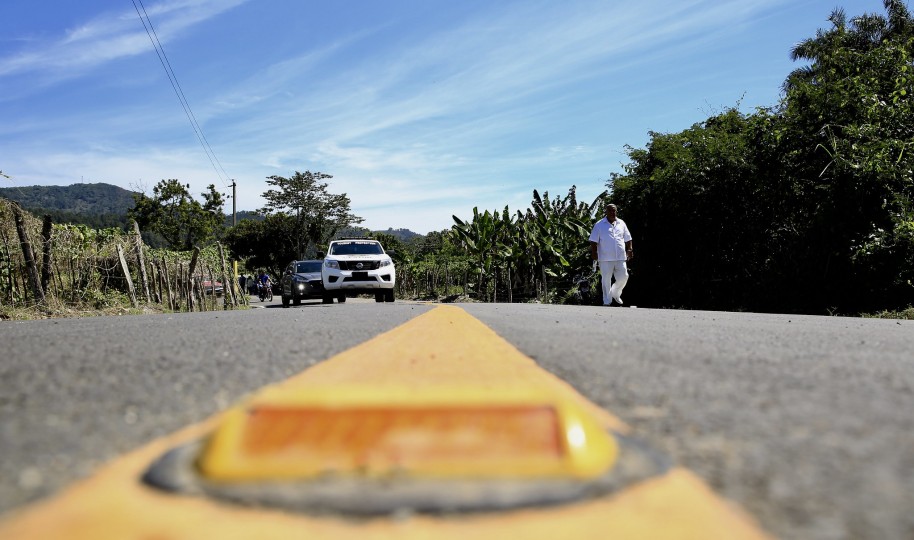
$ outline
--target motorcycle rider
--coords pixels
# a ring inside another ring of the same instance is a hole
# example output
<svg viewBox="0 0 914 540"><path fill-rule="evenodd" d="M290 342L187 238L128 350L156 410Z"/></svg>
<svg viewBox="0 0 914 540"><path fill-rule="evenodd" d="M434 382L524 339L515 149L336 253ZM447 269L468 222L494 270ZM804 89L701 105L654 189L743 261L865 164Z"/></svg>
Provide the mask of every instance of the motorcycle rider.
<svg viewBox="0 0 914 540"><path fill-rule="evenodd" d="M261 290L261 296L263 295L263 291L267 290L268 287L271 287L271 280L269 276L264 269L259 277L258 284Z"/></svg>

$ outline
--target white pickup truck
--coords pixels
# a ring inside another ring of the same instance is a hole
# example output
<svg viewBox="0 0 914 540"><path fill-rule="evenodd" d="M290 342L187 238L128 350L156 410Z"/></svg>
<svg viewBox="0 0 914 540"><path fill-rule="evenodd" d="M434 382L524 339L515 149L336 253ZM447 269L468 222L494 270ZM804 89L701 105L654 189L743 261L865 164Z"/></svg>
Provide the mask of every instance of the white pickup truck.
<svg viewBox="0 0 914 540"><path fill-rule="evenodd" d="M323 303L332 303L334 297L340 302L345 302L346 293L373 293L377 302L393 302L396 278L394 263L378 241L369 239L347 239L331 241L323 265L321 274L324 288Z"/></svg>

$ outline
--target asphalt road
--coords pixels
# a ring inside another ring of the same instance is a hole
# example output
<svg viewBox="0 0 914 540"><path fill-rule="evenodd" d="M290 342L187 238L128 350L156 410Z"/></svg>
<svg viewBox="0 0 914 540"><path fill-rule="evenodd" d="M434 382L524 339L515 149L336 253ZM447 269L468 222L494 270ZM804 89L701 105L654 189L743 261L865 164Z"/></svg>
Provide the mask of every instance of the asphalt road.
<svg viewBox="0 0 914 540"><path fill-rule="evenodd" d="M914 539L914 321L518 304L466 304L462 307L589 398L631 425L635 435L707 480L717 492L751 512L766 530L783 538L835 539L839 538ZM428 304L351 301L339 306L311 302L282 310L277 300L263 309L229 312L9 322L0 323L0 513L42 498L91 473L98 465L148 441L206 417L264 385L279 381L434 307Z"/></svg>

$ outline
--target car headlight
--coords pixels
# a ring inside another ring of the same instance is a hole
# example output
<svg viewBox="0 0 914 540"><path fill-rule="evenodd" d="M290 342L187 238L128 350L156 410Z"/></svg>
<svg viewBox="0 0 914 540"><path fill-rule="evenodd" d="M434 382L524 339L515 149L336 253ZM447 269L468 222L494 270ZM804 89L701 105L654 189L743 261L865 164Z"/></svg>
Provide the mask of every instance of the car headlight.
<svg viewBox="0 0 914 540"><path fill-rule="evenodd" d="M339 269L339 265L338 261L334 260L326 260L324 264L326 267L330 268Z"/></svg>
<svg viewBox="0 0 914 540"><path fill-rule="evenodd" d="M389 266L393 263L392 262L391 260L382 260L380 263L380 267L384 267Z"/></svg>

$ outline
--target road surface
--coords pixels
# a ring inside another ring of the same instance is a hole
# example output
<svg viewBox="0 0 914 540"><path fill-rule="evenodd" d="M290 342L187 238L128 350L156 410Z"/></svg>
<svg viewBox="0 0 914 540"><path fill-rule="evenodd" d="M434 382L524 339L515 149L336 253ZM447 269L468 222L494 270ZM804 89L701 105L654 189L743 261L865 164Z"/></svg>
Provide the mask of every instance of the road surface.
<svg viewBox="0 0 914 540"><path fill-rule="evenodd" d="M914 538L914 345L914 321L520 304L463 304L459 306L490 327L539 364L630 425L634 435L706 480L715 491L752 514L766 531L783 538ZM265 385L282 380L430 310L434 305L399 301L392 304L353 300L341 305L310 302L283 310L277 300L260 310L9 322L0 323L0 447L0 511L8 514L91 474L98 466L153 439L203 419Z"/></svg>

